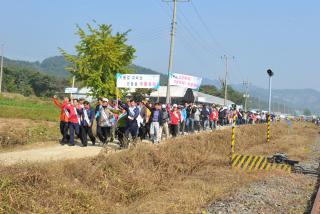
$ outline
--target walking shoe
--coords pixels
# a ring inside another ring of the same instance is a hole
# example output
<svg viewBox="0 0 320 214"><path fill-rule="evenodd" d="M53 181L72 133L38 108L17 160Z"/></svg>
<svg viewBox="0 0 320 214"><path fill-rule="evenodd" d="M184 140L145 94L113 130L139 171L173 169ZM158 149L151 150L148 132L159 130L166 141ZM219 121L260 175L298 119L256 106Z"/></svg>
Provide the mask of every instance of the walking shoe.
<svg viewBox="0 0 320 214"><path fill-rule="evenodd" d="M82 145L79 147L87 147L87 145Z"/></svg>
<svg viewBox="0 0 320 214"><path fill-rule="evenodd" d="M75 144L68 144L68 146L75 146Z"/></svg>

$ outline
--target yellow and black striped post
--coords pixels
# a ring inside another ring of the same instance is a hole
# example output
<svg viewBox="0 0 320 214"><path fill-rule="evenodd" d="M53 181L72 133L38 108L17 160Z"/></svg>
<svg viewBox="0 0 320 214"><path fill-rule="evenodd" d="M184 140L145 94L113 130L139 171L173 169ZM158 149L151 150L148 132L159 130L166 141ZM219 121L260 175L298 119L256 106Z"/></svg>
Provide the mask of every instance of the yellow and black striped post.
<svg viewBox="0 0 320 214"><path fill-rule="evenodd" d="M270 129L271 121L271 117L270 113L268 113L267 124L267 143L270 143Z"/></svg>
<svg viewBox="0 0 320 214"><path fill-rule="evenodd" d="M232 130L231 141L231 148L230 161L230 165L232 164L232 160L235 152L235 128L237 116L236 113L233 118Z"/></svg>
<svg viewBox="0 0 320 214"><path fill-rule="evenodd" d="M285 164L272 163L268 161L268 157L262 156L251 155L247 155L235 154L232 161L231 168L236 169L240 169L248 172L261 170L265 171L276 170L281 170L286 172L291 173L292 169L291 165Z"/></svg>

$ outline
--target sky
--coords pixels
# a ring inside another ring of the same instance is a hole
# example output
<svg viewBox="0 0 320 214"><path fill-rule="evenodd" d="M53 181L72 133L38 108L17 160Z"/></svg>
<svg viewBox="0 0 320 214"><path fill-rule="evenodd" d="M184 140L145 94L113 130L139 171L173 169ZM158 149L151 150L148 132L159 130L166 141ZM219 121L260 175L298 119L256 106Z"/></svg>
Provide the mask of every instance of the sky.
<svg viewBox="0 0 320 214"><path fill-rule="evenodd" d="M192 0L188 2L177 2L177 25L175 40L173 72L215 79L223 78L225 70L225 61L220 57L225 55L229 56L228 71L228 82L238 84L248 80L252 85L268 88L268 78L266 70L270 68L275 74L273 78L273 88L286 89L312 88L320 91L320 81L319 77L320 67L320 0L270 0L266 1L248 0ZM102 0L27 0L0 0L1 9L0 18L0 44L4 44L4 54L7 58L34 61L39 61L51 56L59 55L58 46L74 54L74 46L80 41L75 33L77 24L85 29L87 23L93 24L93 19L98 23L112 24L114 32L122 32L130 30L128 43L136 47L136 57L133 63L167 74L170 42L170 30L172 15L172 2L166 2L162 0L124 0L120 1Z"/></svg>

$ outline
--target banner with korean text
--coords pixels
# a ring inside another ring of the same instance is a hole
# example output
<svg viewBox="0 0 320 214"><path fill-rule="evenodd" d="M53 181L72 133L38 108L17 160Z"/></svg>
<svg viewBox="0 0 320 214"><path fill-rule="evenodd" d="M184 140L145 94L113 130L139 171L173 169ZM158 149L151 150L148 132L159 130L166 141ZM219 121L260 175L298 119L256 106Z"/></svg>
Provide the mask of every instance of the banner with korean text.
<svg viewBox="0 0 320 214"><path fill-rule="evenodd" d="M116 74L117 86L119 88L152 88L156 89L160 87L160 75L156 75L138 74L122 74L118 73Z"/></svg>
<svg viewBox="0 0 320 214"><path fill-rule="evenodd" d="M202 78L198 77L181 74L175 73L170 73L170 76L169 81L170 85L179 86L181 87L195 89L199 89L202 81Z"/></svg>

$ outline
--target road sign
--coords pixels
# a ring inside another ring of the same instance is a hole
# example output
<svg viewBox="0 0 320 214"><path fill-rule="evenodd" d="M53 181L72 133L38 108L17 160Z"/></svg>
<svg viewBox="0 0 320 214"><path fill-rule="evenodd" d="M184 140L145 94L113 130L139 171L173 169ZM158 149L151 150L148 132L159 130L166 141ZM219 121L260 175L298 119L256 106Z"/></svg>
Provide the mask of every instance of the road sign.
<svg viewBox="0 0 320 214"><path fill-rule="evenodd" d="M78 88L65 88L65 93L77 93L78 92Z"/></svg>

